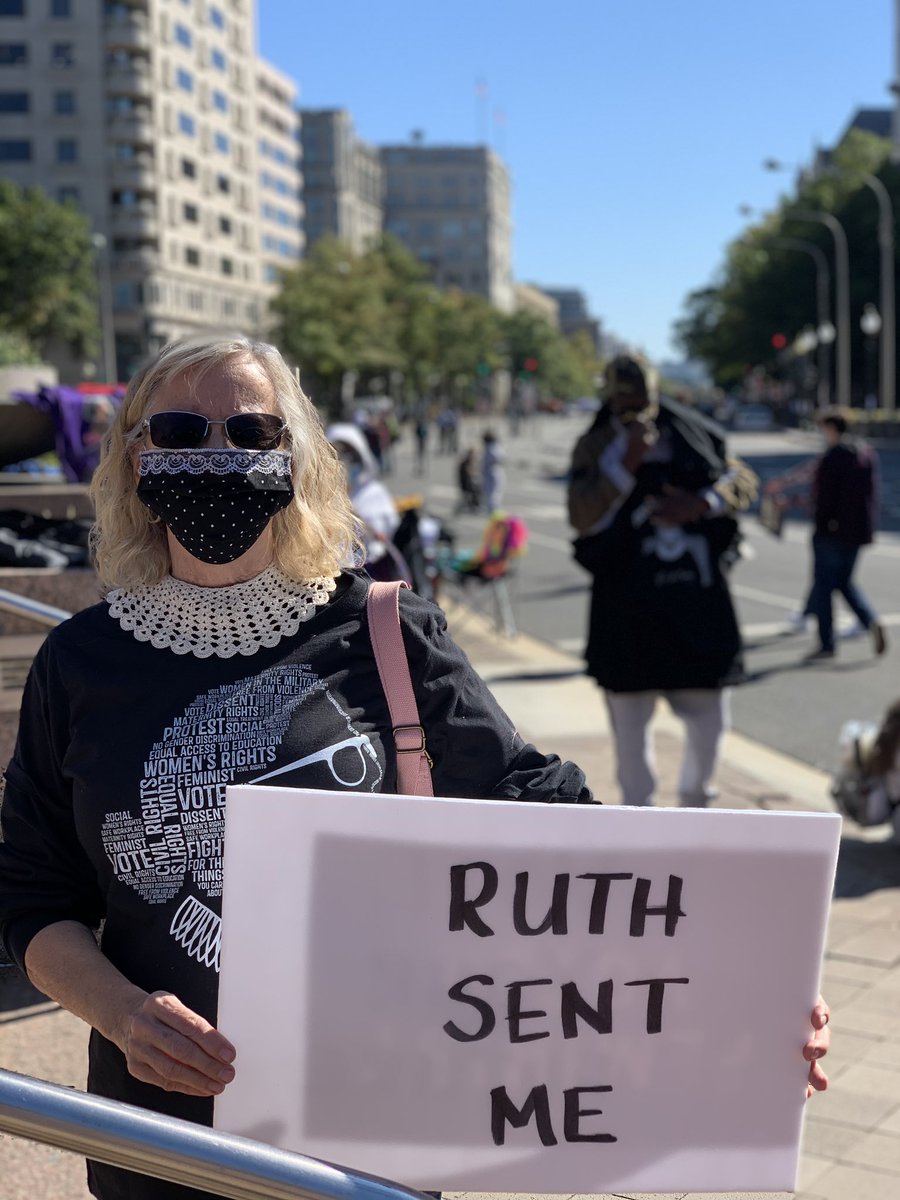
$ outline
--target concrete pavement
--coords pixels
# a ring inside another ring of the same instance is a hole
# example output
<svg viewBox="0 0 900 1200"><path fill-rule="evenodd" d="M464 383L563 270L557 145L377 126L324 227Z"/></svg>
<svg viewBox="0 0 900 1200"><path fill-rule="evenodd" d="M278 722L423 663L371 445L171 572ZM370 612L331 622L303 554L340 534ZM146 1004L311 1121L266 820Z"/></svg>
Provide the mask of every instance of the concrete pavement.
<svg viewBox="0 0 900 1200"><path fill-rule="evenodd" d="M862 831L846 823L829 934L823 989L831 1005L835 1046L826 1063L833 1083L826 1094L814 1097L808 1109L801 1174L802 1200L896 1200L900 1195L900 1044L893 1025L900 1003L900 850L883 842L881 832ZM524 635L510 640L498 635L489 619L448 603L451 630L526 738L582 765L598 797L613 803L612 760L605 709L597 687L581 674L579 660ZM86 1032L76 1019L57 1009L16 979L0 977L0 1063L3 1067L82 1088ZM726 740L719 778L720 806L732 808L828 809L827 775L732 733ZM81 1161L60 1152L0 1137L1 1200L86 1200ZM660 712L656 740L662 804L673 804L681 735L677 721Z"/></svg>

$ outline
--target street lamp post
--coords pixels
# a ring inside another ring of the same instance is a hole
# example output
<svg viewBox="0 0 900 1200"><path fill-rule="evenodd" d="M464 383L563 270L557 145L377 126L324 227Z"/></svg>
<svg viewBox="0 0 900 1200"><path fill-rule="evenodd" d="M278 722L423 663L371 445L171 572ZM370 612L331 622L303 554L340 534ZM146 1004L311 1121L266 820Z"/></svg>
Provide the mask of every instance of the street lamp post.
<svg viewBox="0 0 900 1200"><path fill-rule="evenodd" d="M766 244L775 245L791 250L804 253L813 259L816 271L817 352L817 408L825 408L830 404L831 390L831 346L835 339L835 330L830 319L831 274L827 257L818 245L804 239L780 236L766 237ZM740 205L739 212L745 216L752 216L755 211L750 205Z"/></svg>
<svg viewBox="0 0 900 1200"><path fill-rule="evenodd" d="M117 382L117 373L113 311L109 259L108 254L108 239L102 234L96 233L91 236L91 241L95 254L95 263L99 292L99 309L101 332L103 375L104 382L112 384Z"/></svg>
<svg viewBox="0 0 900 1200"><path fill-rule="evenodd" d="M874 347L876 340L883 330L883 323L882 318L874 304L866 303L860 321L860 327L865 339L864 351L865 359L864 396L864 406L868 409L870 397L874 400L873 371Z"/></svg>
<svg viewBox="0 0 900 1200"><path fill-rule="evenodd" d="M879 213L878 228L880 291L880 314L883 322L880 349L880 387L881 407L892 410L896 408L896 356L894 212L889 192L882 181L875 175L865 172L858 173L842 171L840 167L832 165L827 168L827 174L855 177L872 191L876 198ZM766 170L775 171L788 169L788 165L776 159L767 159L763 164ZM896 1L900 15L900 0ZM898 16L898 31L900 31L900 16Z"/></svg>
<svg viewBox="0 0 900 1200"><path fill-rule="evenodd" d="M831 391L831 341L826 334L829 328L833 330L830 319L830 271L827 259L823 251L814 243L801 239L786 237L771 238L771 243L790 250L807 254L813 259L816 268L817 328L816 336L817 344L817 381L816 404L821 409L829 406Z"/></svg>
<svg viewBox="0 0 900 1200"><path fill-rule="evenodd" d="M817 222L826 226L832 234L835 247L836 389L838 404L846 407L850 405L851 395L850 297L849 290L849 254L846 234L840 222L832 214L816 210L794 209L786 215L800 220Z"/></svg>

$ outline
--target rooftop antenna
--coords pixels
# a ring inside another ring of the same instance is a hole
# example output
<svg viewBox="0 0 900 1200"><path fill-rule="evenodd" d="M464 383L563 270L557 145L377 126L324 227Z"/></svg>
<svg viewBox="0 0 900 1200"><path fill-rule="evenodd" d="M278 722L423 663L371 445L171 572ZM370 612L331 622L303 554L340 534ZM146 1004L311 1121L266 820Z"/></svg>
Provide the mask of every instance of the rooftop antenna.
<svg viewBox="0 0 900 1200"><path fill-rule="evenodd" d="M424 131L420 129L415 129L411 131L411 140L414 145L420 146L424 143L425 135Z"/></svg>
<svg viewBox="0 0 900 1200"><path fill-rule="evenodd" d="M486 146L489 138L488 121L488 104L489 92L487 80L479 76L475 84L476 108L475 114L476 120L476 140L477 144Z"/></svg>
<svg viewBox="0 0 900 1200"><path fill-rule="evenodd" d="M496 152L502 157L505 155L506 143L506 130L507 120L505 111L501 109L496 109L494 113L495 135L494 139Z"/></svg>

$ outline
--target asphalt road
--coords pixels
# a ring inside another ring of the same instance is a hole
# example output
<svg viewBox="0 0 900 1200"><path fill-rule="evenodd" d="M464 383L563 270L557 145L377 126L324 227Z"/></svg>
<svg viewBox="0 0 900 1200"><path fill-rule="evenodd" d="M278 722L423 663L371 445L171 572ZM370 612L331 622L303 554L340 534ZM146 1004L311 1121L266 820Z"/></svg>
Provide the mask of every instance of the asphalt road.
<svg viewBox="0 0 900 1200"><path fill-rule="evenodd" d="M900 692L900 450L882 453L884 513L878 543L864 552L856 577L886 625L891 644L888 654L875 661L868 637L841 640L835 661L809 667L801 659L817 643L813 633L785 633L785 619L803 600L810 570L809 528L802 520L787 522L782 540L774 539L751 514L743 520L747 557L733 570L732 583L747 646L746 664L750 680L733 692L734 728L766 745L829 771L835 765L839 730L847 719L876 720ZM589 418L548 416L535 418L516 438L499 423L495 424L507 450L507 484L504 508L525 518L531 533L529 553L520 561L512 590L516 617L521 630L577 655L582 650L590 580L571 558L570 535L564 512L565 473L572 444ZM397 496L413 491L425 494L429 510L453 524L459 546L476 546L484 518L452 515L457 495L453 457L431 453L425 477L412 473L411 434L407 433L396 457L395 473L386 481ZM811 435L794 432L773 434L733 434L728 441L733 452L746 459L764 479L779 474L818 451L818 441ZM462 430L461 445L479 445L482 421L472 420ZM845 612L844 628L854 624Z"/></svg>

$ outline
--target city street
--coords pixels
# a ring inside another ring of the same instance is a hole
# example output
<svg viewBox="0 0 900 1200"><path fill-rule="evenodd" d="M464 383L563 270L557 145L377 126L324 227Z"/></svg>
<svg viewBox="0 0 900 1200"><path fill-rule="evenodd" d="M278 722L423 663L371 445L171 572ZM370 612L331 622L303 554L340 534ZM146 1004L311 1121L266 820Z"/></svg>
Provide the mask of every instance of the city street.
<svg viewBox="0 0 900 1200"><path fill-rule="evenodd" d="M816 644L814 633L786 633L786 618L803 603L810 570L809 529L803 518L788 521L780 541L765 531L752 513L743 519L745 556L731 578L746 641L748 682L734 691L734 728L749 737L826 771L834 766L838 731L847 718L876 720L897 694L897 667L900 638L900 598L897 594L900 548L900 451L882 452L883 522L877 544L864 551L856 577L886 625L891 643L887 656L875 661L868 636L841 641L835 661L808 667L801 659ZM590 420L589 415L536 417L513 438L501 421L495 424L507 451L506 509L526 519L531 533L529 553L520 561L511 591L520 630L569 653L581 654L589 597L589 578L571 557L571 533L565 517L565 478L571 446ZM460 548L475 545L484 522L480 516L452 516L457 495L454 458L435 454L436 435L425 478L412 474L411 434L405 430L394 475L387 481L395 494L422 492L431 511L452 522ZM818 439L812 434L793 431L778 433L737 433L729 437L730 451L746 459L763 479L778 475L818 451ZM479 446L484 420L474 419L463 427L461 444ZM854 623L840 601L835 602L845 631Z"/></svg>

